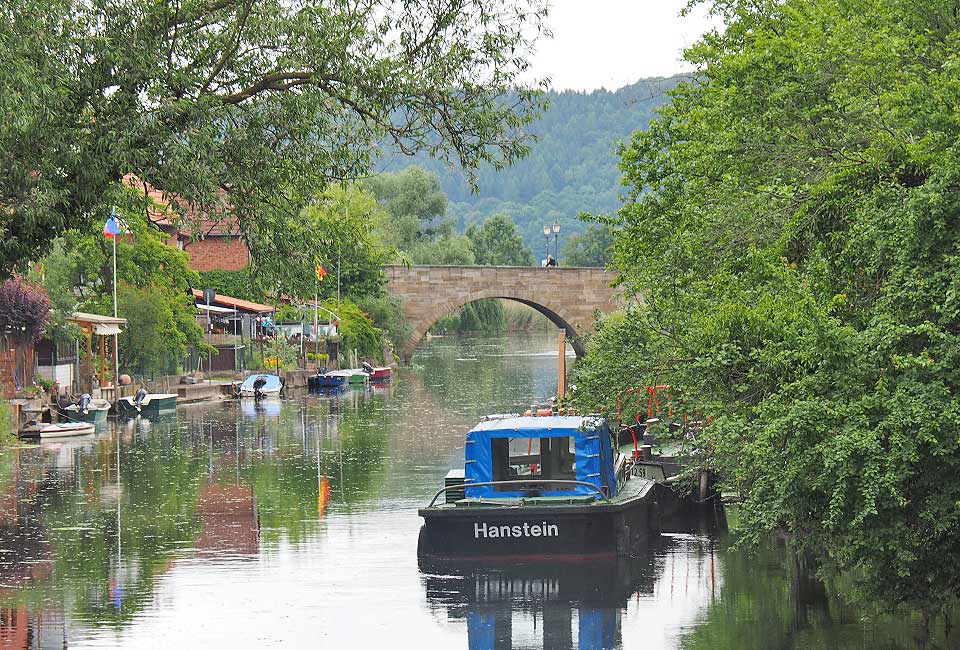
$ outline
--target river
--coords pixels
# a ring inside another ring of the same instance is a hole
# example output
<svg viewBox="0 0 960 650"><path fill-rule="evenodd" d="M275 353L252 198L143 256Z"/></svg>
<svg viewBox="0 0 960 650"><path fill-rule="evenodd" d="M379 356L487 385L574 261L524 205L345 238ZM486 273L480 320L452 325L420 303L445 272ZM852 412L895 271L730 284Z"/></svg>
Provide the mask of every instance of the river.
<svg viewBox="0 0 960 650"><path fill-rule="evenodd" d="M911 622L865 616L831 595L776 543L752 556L733 548L723 526L703 525L682 534L666 535L643 556L616 564L425 573L417 566L416 549L420 521L417 512L441 485L446 469L462 465L464 433L485 413L514 412L555 392L557 359L553 334L525 334L490 338L434 338L422 344L412 364L391 385L328 396L308 395L257 405L247 402L181 406L173 416L108 422L90 439L44 443L0 452L0 648L409 648L413 649L574 648L712 649L811 648L914 648L918 630Z"/></svg>

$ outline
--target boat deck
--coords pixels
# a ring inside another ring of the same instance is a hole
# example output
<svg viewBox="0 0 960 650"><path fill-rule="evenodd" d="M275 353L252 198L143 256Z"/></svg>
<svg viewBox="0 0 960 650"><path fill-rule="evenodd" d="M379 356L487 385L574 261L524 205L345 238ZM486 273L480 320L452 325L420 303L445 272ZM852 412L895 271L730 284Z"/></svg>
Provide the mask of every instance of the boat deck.
<svg viewBox="0 0 960 650"><path fill-rule="evenodd" d="M525 512L536 510L545 510L557 514L590 511L617 511L647 497L655 485L655 481L639 477L634 477L623 485L616 496L608 500L601 500L592 495L542 496L491 498L464 498L451 503L441 503L419 510L420 515L446 515L453 516L462 515L469 511L475 512L478 508L497 509L521 509Z"/></svg>

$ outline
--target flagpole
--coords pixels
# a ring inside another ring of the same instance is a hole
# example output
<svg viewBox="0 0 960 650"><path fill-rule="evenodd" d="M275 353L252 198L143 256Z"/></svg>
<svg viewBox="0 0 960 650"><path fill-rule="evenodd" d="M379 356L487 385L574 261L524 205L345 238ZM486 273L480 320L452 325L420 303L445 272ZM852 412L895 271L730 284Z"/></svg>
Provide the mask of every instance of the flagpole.
<svg viewBox="0 0 960 650"><path fill-rule="evenodd" d="M113 378L114 394L114 401L118 401L120 396L119 387L119 357L118 348L119 338L118 334L114 334L113 356L114 364L114 374ZM116 319L118 315L117 304L117 265L116 242L119 234L115 234L112 238L113 250L113 314ZM115 217L116 212L114 207L111 212L111 217Z"/></svg>
<svg viewBox="0 0 960 650"><path fill-rule="evenodd" d="M116 245L116 240L117 236L116 235L111 238L113 243L113 315L115 319L118 313L117 310L117 268Z"/></svg>

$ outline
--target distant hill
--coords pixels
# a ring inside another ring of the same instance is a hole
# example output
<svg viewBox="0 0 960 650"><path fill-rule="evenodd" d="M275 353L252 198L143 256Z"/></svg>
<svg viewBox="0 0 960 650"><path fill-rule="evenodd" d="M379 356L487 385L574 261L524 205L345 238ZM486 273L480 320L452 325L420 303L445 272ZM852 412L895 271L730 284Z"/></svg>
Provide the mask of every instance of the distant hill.
<svg viewBox="0 0 960 650"><path fill-rule="evenodd" d="M394 171L414 164L437 174L450 201L449 214L456 218L461 231L471 222L482 221L494 213L511 215L518 225L526 244L541 258L544 251L543 224L559 221L562 227L560 245L562 251L565 235L583 231L586 225L575 218L580 211L599 213L616 211L620 204L620 192L617 144L628 141L633 132L646 127L660 105L667 101L666 92L677 84L681 76L643 80L615 91L599 90L588 93L571 91L549 92L550 108L529 130L540 138L527 157L505 170L482 169L479 174L480 195L472 195L462 173L427 157L408 158L397 156L386 162L386 171Z"/></svg>

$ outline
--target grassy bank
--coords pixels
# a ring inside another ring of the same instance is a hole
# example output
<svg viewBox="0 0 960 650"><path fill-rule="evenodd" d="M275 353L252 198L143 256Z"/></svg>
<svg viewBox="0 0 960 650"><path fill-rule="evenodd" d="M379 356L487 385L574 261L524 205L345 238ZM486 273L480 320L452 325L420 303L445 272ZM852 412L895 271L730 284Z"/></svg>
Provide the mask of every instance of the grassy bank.
<svg viewBox="0 0 960 650"><path fill-rule="evenodd" d="M5 444L17 441L16 426L13 415L13 410L9 402L5 400L0 400L0 444Z"/></svg>

